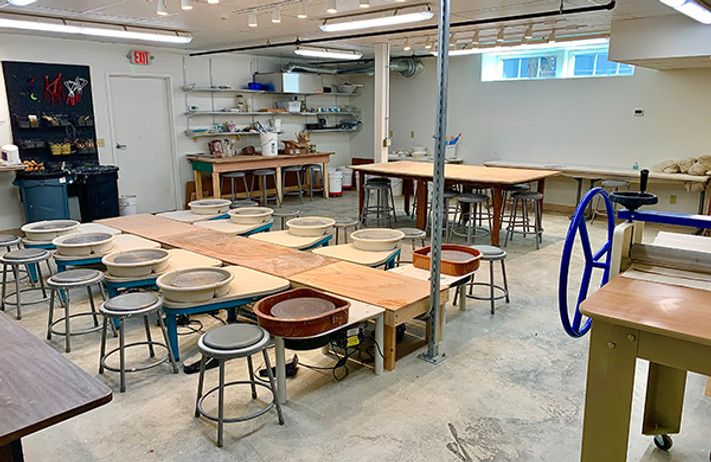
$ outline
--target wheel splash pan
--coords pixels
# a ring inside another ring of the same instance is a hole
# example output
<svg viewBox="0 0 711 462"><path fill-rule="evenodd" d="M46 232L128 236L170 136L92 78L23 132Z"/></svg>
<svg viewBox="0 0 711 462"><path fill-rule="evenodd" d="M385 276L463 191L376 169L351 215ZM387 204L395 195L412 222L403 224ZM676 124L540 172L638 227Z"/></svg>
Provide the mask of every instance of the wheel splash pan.
<svg viewBox="0 0 711 462"><path fill-rule="evenodd" d="M290 233L296 236L309 237L315 237L325 235L331 227L335 226L335 220L325 217L302 217L290 219L286 223Z"/></svg>
<svg viewBox="0 0 711 462"><path fill-rule="evenodd" d="M68 234L57 237L52 240L52 244L57 248L57 253L66 256L79 256L104 255L112 249L114 237L112 234L100 232L94 232L92 233L80 233Z"/></svg>
<svg viewBox="0 0 711 462"><path fill-rule="evenodd" d="M166 299L181 303L194 303L207 302L214 298L225 296L229 291L234 275L225 269L210 267L202 267L170 272L162 275L156 280L156 284L160 289Z"/></svg>
<svg viewBox="0 0 711 462"><path fill-rule="evenodd" d="M308 288L299 288L284 292L262 299L254 305L254 311L258 318L258 324L275 336L290 338L300 338L317 336L347 324L350 304L348 301Z"/></svg>
<svg viewBox="0 0 711 462"><path fill-rule="evenodd" d="M102 258L102 262L107 268L107 272L111 275L119 277L133 277L137 278L144 277L163 272L167 267L170 254L167 250L151 248L141 248L124 251L114 252Z"/></svg>
<svg viewBox="0 0 711 462"><path fill-rule="evenodd" d="M55 238L64 235L76 232L80 224L78 221L72 220L49 220L47 221L41 221L27 224L21 227L22 232L24 233L27 240L42 242L50 242Z"/></svg>
<svg viewBox="0 0 711 462"><path fill-rule="evenodd" d="M360 250L371 251L383 251L396 249L400 242L405 236L403 232L398 230L385 228L371 228L354 231L350 236L354 246Z"/></svg>
<svg viewBox="0 0 711 462"><path fill-rule="evenodd" d="M231 202L231 201L223 199L200 199L189 203L188 205L192 213L200 215L211 215L228 212Z"/></svg>
<svg viewBox="0 0 711 462"><path fill-rule="evenodd" d="M240 224L257 224L269 221L274 212L273 209L266 207L241 207L229 211L230 219L233 223Z"/></svg>

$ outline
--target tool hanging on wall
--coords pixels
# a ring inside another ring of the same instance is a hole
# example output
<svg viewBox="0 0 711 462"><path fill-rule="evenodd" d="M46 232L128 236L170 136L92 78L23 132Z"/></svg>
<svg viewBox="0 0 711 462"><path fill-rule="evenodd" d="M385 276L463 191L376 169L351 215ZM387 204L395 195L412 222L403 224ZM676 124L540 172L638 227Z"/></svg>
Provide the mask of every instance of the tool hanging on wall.
<svg viewBox="0 0 711 462"><path fill-rule="evenodd" d="M45 89L44 90L44 99L48 100L51 105L57 104L61 104L64 102L65 94L64 89L62 85L62 74L60 71L52 81L49 80L49 76L47 75L44 76Z"/></svg>
<svg viewBox="0 0 711 462"><path fill-rule="evenodd" d="M87 80L78 76L73 80L68 80L64 82L64 86L67 88L68 92L66 99L67 106L73 107L77 105L81 100L82 93L85 86L88 84Z"/></svg>

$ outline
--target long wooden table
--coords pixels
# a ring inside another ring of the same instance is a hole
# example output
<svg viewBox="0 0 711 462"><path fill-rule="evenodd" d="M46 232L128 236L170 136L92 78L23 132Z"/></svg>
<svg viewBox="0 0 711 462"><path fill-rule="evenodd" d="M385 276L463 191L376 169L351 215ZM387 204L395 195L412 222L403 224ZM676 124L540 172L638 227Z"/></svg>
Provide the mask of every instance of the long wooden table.
<svg viewBox="0 0 711 462"><path fill-rule="evenodd" d="M491 233L491 243L495 246L499 244L499 236L501 228L501 210L503 206L504 190L513 184L537 182L539 192L544 193L545 179L560 173L553 170L538 170L499 168L495 168L473 165L459 165L447 164L445 168L445 181L453 183L486 188L491 188L493 197L493 229ZM428 215L427 182L433 179L433 166L429 163L405 161L389 163L381 163L368 165L350 166L354 170L359 171L359 217L362 213L364 202L364 193L365 175L391 177L416 180L417 184L417 206L416 226L420 229L425 229Z"/></svg>
<svg viewBox="0 0 711 462"><path fill-rule="evenodd" d="M165 238L174 235L182 234L195 231L196 227L190 224L163 217L147 214L132 215L98 220L94 223L96 223L118 229L125 233L134 234L152 240L163 243Z"/></svg>
<svg viewBox="0 0 711 462"><path fill-rule="evenodd" d="M103 405L111 401L112 393L108 387L66 359L43 341L33 335L3 313L0 313L0 461L23 461L21 438L28 435ZM47 454L45 458L50 459L52 454Z"/></svg>
<svg viewBox="0 0 711 462"><path fill-rule="evenodd" d="M194 173L196 196L199 200L203 197L202 180L202 173L210 174L212 179L213 195L217 197L221 196L221 188L220 173L244 171L252 171L258 169L274 169L276 173L275 185L280 202L283 197L282 182L282 167L316 164L320 164L322 168L324 186L323 191L324 198L328 198L329 174L328 168L332 152L320 152L298 155L280 155L271 157L258 155L239 155L231 157L215 158L204 156L187 155L188 159L191 163Z"/></svg>
<svg viewBox="0 0 711 462"><path fill-rule="evenodd" d="M625 277L623 273L595 292L581 306L581 312L592 319L592 324L588 368L581 462L621 462L626 460L634 382L636 358L648 360L650 364L648 375L644 417L642 430L644 434L655 435L679 433L680 427L687 370L711 376L711 317L709 310L710 291Z"/></svg>

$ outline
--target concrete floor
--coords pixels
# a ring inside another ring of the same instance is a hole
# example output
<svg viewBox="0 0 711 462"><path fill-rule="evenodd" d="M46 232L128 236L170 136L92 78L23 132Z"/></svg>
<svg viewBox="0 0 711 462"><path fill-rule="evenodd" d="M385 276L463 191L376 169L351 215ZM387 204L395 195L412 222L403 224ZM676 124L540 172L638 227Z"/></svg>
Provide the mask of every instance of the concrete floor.
<svg viewBox="0 0 711 462"><path fill-rule="evenodd" d="M288 381L289 402L285 407L286 425L278 426L275 411L251 422L226 425L224 449L215 447L216 425L193 416L196 375L171 374L167 365L129 376L127 393L118 393L118 374L98 375L99 333L73 337L73 351L65 356L116 390L113 403L28 437L23 441L27 460L111 460L115 461L172 460L312 461L321 460L358 461L378 460L429 461L573 461L579 458L588 338L575 340L564 335L557 313L557 282L561 248L569 220L564 216L547 214L544 219L545 234L543 247L536 252L532 241L518 238L509 246L508 266L512 303L499 305L495 316L490 316L488 302L469 301L466 313L448 306L446 337L440 348L449 358L438 367L421 361L413 354L397 362L397 370L377 377L368 369L353 365L346 380L336 383L329 373L301 368L296 378ZM639 435L646 364L640 362L631 427L629 461L707 461L711 442L708 431L711 401L703 396L705 378L691 373L688 384L683 429L670 453L659 452L648 437ZM355 214L355 193L343 197L300 204L291 198L286 206L313 215L346 216ZM21 325L43 339L45 334L47 305L25 307ZM227 395L227 413L238 414L252 408L247 390L236 390ZM324 366L333 365L333 360L316 351L298 354L303 361ZM182 358L192 362L197 335L181 337ZM228 364L228 378L246 377L246 367L240 360ZM142 327L135 319L128 324L129 338L141 339ZM603 237L602 224L597 222L592 233L599 242ZM208 329L219 322L209 317L200 318ZM58 337L49 343L63 352L63 339ZM216 381L216 370L208 372L207 384Z"/></svg>

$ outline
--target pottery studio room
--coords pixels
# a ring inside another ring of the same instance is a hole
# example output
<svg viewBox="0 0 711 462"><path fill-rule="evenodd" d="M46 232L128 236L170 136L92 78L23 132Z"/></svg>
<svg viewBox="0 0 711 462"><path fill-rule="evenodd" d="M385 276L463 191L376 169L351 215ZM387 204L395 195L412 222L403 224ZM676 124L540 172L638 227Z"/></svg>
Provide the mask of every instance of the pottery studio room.
<svg viewBox="0 0 711 462"><path fill-rule="evenodd" d="M195 461L708 462L711 457L711 59L711 0L0 0L0 265L0 461Z"/></svg>

